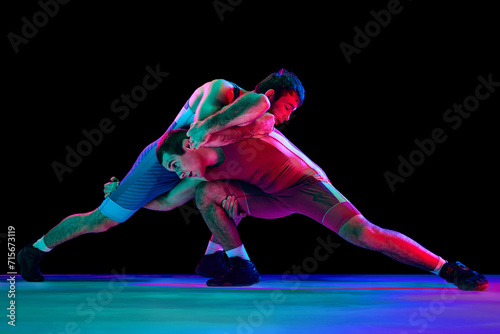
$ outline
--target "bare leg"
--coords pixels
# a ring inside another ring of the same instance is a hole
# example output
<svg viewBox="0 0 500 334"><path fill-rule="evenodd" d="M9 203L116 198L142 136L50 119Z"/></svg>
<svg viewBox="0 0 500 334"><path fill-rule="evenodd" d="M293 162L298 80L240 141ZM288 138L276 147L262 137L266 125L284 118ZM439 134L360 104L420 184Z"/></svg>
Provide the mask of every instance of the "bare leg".
<svg viewBox="0 0 500 334"><path fill-rule="evenodd" d="M440 257L431 252L413 240L398 232L381 228L371 223L361 215L358 215L349 220L339 231L339 235L346 240L358 246L372 250L378 251L402 263L420 268L425 270L432 271L437 265Z"/></svg>
<svg viewBox="0 0 500 334"><path fill-rule="evenodd" d="M45 235L43 239L47 248L52 248L64 242L86 233L96 233L105 231L111 227L117 225L118 223L107 218L97 209L91 212L82 214L77 214L67 217ZM20 267L21 276L27 281L34 282L43 282L44 278L39 269L39 264L41 260L46 253L36 248L31 244L21 249L17 256Z"/></svg>
<svg viewBox="0 0 500 334"><path fill-rule="evenodd" d="M235 222L227 213L222 202L227 196L225 191L223 182L206 182L199 185L196 191L196 199L197 205L214 237L219 241L229 258L230 267L226 272L207 281L207 286L244 286L256 284L260 281L260 276L255 267L248 257L240 239ZM197 273L202 274L199 270L200 264L197 269Z"/></svg>
<svg viewBox="0 0 500 334"><path fill-rule="evenodd" d="M210 239L211 242L221 245L221 244L218 240L213 234Z"/></svg>
<svg viewBox="0 0 500 334"><path fill-rule="evenodd" d="M86 213L68 216L46 234L44 240L47 247L52 248L60 244L86 233L96 233L103 232L114 226L120 224L108 218L101 213L99 209Z"/></svg>
<svg viewBox="0 0 500 334"><path fill-rule="evenodd" d="M221 206L230 219L233 220L236 226L241 222L242 218L243 218L247 215L246 212L240 210L238 206L238 202L235 196L233 195L229 195L222 201ZM210 242L214 243L221 245L220 244L216 237L212 235Z"/></svg>
<svg viewBox="0 0 500 334"><path fill-rule="evenodd" d="M222 186L217 183L203 183L198 186L196 193L196 202L208 227L213 235L211 240L216 243L220 244L226 251L240 246L242 243L238 233L236 225L233 220L229 217L221 206L222 200L226 198L227 196ZM208 192L211 196L205 196ZM205 188L210 187L209 191Z"/></svg>

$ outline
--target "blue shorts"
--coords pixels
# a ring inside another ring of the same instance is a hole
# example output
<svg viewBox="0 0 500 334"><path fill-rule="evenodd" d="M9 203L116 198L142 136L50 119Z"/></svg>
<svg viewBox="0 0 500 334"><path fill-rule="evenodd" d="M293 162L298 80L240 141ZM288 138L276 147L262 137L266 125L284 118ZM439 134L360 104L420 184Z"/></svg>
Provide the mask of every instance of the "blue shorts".
<svg viewBox="0 0 500 334"><path fill-rule="evenodd" d="M118 188L99 206L99 210L107 217L112 220L120 223L125 221L138 210L150 201L174 188L180 181L179 177L174 172L170 172L163 167L158 161L156 154L156 149L159 139L146 147L138 157L132 168L126 176L121 182ZM168 129L167 131L183 128L188 129L194 118L194 113L189 107L188 101L184 106Z"/></svg>

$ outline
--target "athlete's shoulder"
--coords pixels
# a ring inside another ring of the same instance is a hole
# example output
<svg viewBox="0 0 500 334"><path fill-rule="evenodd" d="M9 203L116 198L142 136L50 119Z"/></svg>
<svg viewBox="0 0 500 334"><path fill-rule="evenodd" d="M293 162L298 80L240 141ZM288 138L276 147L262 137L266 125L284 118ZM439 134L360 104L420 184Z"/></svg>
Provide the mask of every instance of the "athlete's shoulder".
<svg viewBox="0 0 500 334"><path fill-rule="evenodd" d="M226 91L233 90L236 85L233 83L227 80L223 79L215 79L213 80L208 82L203 85L206 88L211 90L222 91Z"/></svg>
<svg viewBox="0 0 500 334"><path fill-rule="evenodd" d="M203 85L205 92L206 93L210 94L215 97L219 100L229 103L236 97L234 91L237 86L233 83L227 80L223 79L215 79L208 82Z"/></svg>
<svg viewBox="0 0 500 334"><path fill-rule="evenodd" d="M189 102L190 106L194 109L197 108L199 103L203 100L215 105L220 108L228 104L233 100L234 96L233 89L233 85L229 81L222 79L215 79L205 83L197 88L191 96Z"/></svg>

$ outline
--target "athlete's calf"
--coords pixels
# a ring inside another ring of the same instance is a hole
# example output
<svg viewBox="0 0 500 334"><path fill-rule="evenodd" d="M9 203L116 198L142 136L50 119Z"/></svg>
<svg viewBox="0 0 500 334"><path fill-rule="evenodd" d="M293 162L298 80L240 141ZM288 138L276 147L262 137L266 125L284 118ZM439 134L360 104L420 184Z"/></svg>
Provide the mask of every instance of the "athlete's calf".
<svg viewBox="0 0 500 334"><path fill-rule="evenodd" d="M361 215L357 215L344 224L339 231L339 235L351 243L364 248L380 252L402 263L418 267L429 271L433 270L440 260L440 257L426 249L415 241L404 235L398 232L382 228L373 224Z"/></svg>
<svg viewBox="0 0 500 334"><path fill-rule="evenodd" d="M98 233L107 231L110 228L119 224L105 216L101 213L99 209L96 209L87 213L75 214L67 217L47 233L44 237L45 245L49 248L53 248L58 245L86 233Z"/></svg>
<svg viewBox="0 0 500 334"><path fill-rule="evenodd" d="M198 185L195 194L196 203L208 227L214 235L219 235L223 236L223 240L217 240L220 245L226 250L234 249L242 244L235 223L227 214L222 206L222 202L227 196L224 186L224 182L218 181L220 182L203 182Z"/></svg>

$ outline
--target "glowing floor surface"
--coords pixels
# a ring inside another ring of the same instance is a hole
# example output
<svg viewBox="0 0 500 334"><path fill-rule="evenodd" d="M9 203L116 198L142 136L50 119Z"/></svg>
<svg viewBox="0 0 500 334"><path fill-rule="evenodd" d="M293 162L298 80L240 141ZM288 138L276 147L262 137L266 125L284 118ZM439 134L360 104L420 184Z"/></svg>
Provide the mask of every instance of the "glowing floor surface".
<svg viewBox="0 0 500 334"><path fill-rule="evenodd" d="M47 275L44 283L29 283L16 276L15 298L7 298L9 285L5 284L7 277L2 275L3 297L1 333L69 333L73 334L96 333L229 333L248 334L271 333L393 333L399 334L418 333L500 333L500 275L488 275L491 284L486 292L463 292L434 275L311 275L307 277L289 277L285 281L281 275L263 275L261 283L249 287L217 288L205 286L206 279L198 276L172 275L123 275L118 271L112 275ZM15 328L8 324L9 300L15 300Z"/></svg>

